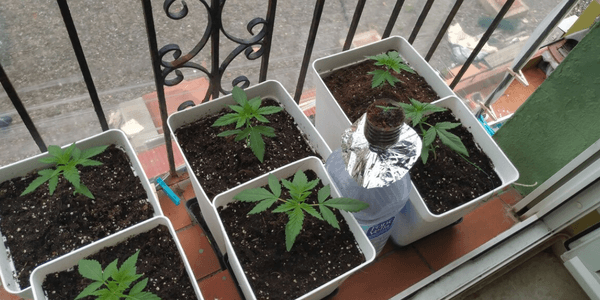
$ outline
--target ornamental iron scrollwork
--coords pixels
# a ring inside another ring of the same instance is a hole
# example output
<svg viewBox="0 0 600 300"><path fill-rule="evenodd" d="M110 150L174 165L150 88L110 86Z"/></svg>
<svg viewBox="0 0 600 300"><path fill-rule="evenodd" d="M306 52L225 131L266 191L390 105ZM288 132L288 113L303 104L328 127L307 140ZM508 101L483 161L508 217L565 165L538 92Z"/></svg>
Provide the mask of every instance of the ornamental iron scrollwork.
<svg viewBox="0 0 600 300"><path fill-rule="evenodd" d="M268 56L275 14L275 8L276 0L270 0L266 19L257 17L249 21L246 28L252 37L248 39L239 38L224 30L221 17L226 0L212 0L210 5L204 0L198 0L204 7L208 14L208 24L204 31L202 37L188 53L184 54L178 44L167 44L158 50L158 54L162 71L161 75L165 86L174 86L183 81L184 76L180 69L189 68L203 72L209 78L209 88L203 101L207 101L212 95L215 99L220 93L228 94L232 91L222 89L221 79L226 69L235 58L242 53L249 60L255 60L260 58L268 60ZM212 66L210 70L197 63L190 61L203 50L209 40L218 47L221 34L234 43L239 44L226 57L223 61L219 61L219 52L214 49L211 54ZM184 0L165 0L163 6L164 13L172 20L180 20L186 18L190 11L187 4ZM232 86L238 86L245 88L250 85L250 81L245 75L241 75L232 80ZM265 81L267 68L266 64L262 64L259 81ZM171 11L172 5L178 2L182 5L178 11ZM259 25L263 26L256 34L254 29ZM173 60L166 59L167 54L172 54ZM175 78L166 79L173 73Z"/></svg>

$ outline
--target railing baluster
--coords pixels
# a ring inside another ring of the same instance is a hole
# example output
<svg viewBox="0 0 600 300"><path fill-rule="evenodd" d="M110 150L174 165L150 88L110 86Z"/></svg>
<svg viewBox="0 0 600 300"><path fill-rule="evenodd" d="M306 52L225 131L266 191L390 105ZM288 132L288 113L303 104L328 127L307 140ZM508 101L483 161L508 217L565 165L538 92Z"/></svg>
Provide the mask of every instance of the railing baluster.
<svg viewBox="0 0 600 300"><path fill-rule="evenodd" d="M151 0L142 0L143 11L148 39L149 50L151 58L155 82L156 87L161 120L162 120L162 126L166 147L169 166L170 177L177 177L175 166L171 137L167 122L168 115L166 106L166 102L164 90L164 81L161 70L159 58L156 33L152 11Z"/></svg>
<svg viewBox="0 0 600 300"><path fill-rule="evenodd" d="M259 78L259 82L262 82L266 80L268 67L271 48L272 37L273 35L274 24L276 13L277 0L270 0L267 11L267 31L270 33L265 36L264 41L265 52L262 57Z"/></svg>
<svg viewBox="0 0 600 300"><path fill-rule="evenodd" d="M412 44L416 38L431 8L433 4L434 0L428 0L419 17L408 40L409 43Z"/></svg>
<svg viewBox="0 0 600 300"><path fill-rule="evenodd" d="M402 7L404 3L404 0L397 0L397 1L391 15L386 27L382 36L382 40L390 36L392 30L396 22Z"/></svg>
<svg viewBox="0 0 600 300"><path fill-rule="evenodd" d="M425 55L425 60L429 62L429 61L433 55L443 37L446 33L446 32L455 16L463 2L463 0L456 0L456 1L453 7L445 21L443 25L435 39L426 56Z"/></svg>
<svg viewBox="0 0 600 300"><path fill-rule="evenodd" d="M41 152L46 152L47 148L42 138L38 132L34 124L29 115L12 84L6 74L1 64L0 65L0 82L5 90L12 103L25 125Z"/></svg>
<svg viewBox="0 0 600 300"><path fill-rule="evenodd" d="M78 35L66 0L57 0L58 5L70 39L86 85L91 99L102 129L104 131L109 129L104 112L101 105L98 94L93 81Z"/></svg>
<svg viewBox="0 0 600 300"><path fill-rule="evenodd" d="M355 35L357 27L361 17L366 1L367 0L359 0L356 7L351 24L349 28L345 42L343 47L343 51L350 49L351 44Z"/></svg>
<svg viewBox="0 0 600 300"><path fill-rule="evenodd" d="M489 39L503 18L504 17L515 0L507 0L506 2L482 37L473 51L451 83L449 88L454 89L462 77L469 67L481 50L485 44Z"/></svg>
<svg viewBox="0 0 600 300"><path fill-rule="evenodd" d="M308 38L301 67L300 73L294 97L295 103L299 103L303 88L310 59L313 49L324 5L325 0L317 0L314 11Z"/></svg>

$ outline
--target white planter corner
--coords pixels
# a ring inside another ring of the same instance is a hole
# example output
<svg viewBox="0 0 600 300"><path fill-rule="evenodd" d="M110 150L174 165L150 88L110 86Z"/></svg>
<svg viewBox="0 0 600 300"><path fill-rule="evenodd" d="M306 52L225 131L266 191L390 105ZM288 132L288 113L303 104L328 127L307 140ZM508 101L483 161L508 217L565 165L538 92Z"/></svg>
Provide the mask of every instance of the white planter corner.
<svg viewBox="0 0 600 300"><path fill-rule="evenodd" d="M502 182L500 186L462 205L444 213L438 215L431 213L413 183L411 183L412 187L410 194L410 200L401 212L400 216L394 226L391 239L397 244L404 246L443 228L457 221L483 203L487 202L506 186L513 183L518 179L519 175L518 171L482 126L462 100L455 96L450 96L436 102L435 105L449 109L472 134L475 142L487 156L491 159L495 170Z"/></svg>
<svg viewBox="0 0 600 300"><path fill-rule="evenodd" d="M404 59L419 75L423 77L438 95L442 98L449 96L455 96L455 94L438 74L404 38L397 36L393 36L364 46L338 53L315 60L312 65L312 69L314 74L314 80L316 87L316 108L315 123L317 130L323 137L333 151L341 146L341 136L345 130L351 126L351 123L325 84L322 77L327 75L334 71L366 60L366 56L376 55L393 49L398 51Z"/></svg>
<svg viewBox="0 0 600 300"><path fill-rule="evenodd" d="M218 217L217 208L234 201L233 197L244 189L257 188L268 184L268 173L257 178L220 194L215 197L213 210L218 219L219 229L224 237L231 267L237 279L241 289L246 299L257 299L247 279L219 216ZM347 222L358 244L361 251L365 256L365 262L306 294L297 299L321 299L331 293L338 287L351 275L367 265L373 261L375 257L375 250L358 223L351 213L340 211ZM292 176L299 170L313 170L321 180L324 185L330 184L331 188L331 195L333 198L340 197L339 193L334 184L331 184L331 179L327 173L321 161L314 157L309 157L269 172L279 178L286 178Z"/></svg>
<svg viewBox="0 0 600 300"><path fill-rule="evenodd" d="M104 248L116 245L132 236L147 232L161 225L167 226L181 258L197 298L203 300L200 290L186 256L175 231L169 220L163 216L157 216L135 225L117 233L106 237L96 243L88 245L59 258L46 263L36 268L32 273L30 279L32 287L33 299L38 300L46 299L42 287L43 282L48 274L64 271L77 265L80 260L96 253ZM128 257L124 257L118 261L121 263Z"/></svg>
<svg viewBox="0 0 600 300"><path fill-rule="evenodd" d="M146 192L148 199L154 210L154 216L162 216L163 213L155 193L140 163L134 150L126 136L121 130L116 129L112 129L76 142L77 147L83 150L97 146L114 144L119 148L125 151L135 175L139 178ZM32 299L31 287L21 288L13 276L15 269L10 256L3 241L0 245L0 276L5 290L22 298L28 299ZM37 155L8 165L0 168L0 182L8 180L19 176L23 176L34 171L50 167L52 165L39 162L39 159L50 156L47 152ZM67 147L71 145L66 145L61 148Z"/></svg>
<svg viewBox="0 0 600 300"><path fill-rule="evenodd" d="M221 253L226 253L225 241L219 229L217 217L212 207L212 199L209 199L192 170L191 166L182 150L176 135L174 134L177 129L183 126L194 122L206 116L217 113L228 105L236 103L231 94L209 101L189 109L174 113L169 117L167 122L173 139L176 143L179 150L183 155L187 170L191 175L190 177L194 192L200 207L201 213ZM268 98L272 98L279 102L295 121L301 132L303 132L312 148L325 159L331 154L331 151L322 137L286 90L279 82L270 80L245 89L248 99L255 97Z"/></svg>

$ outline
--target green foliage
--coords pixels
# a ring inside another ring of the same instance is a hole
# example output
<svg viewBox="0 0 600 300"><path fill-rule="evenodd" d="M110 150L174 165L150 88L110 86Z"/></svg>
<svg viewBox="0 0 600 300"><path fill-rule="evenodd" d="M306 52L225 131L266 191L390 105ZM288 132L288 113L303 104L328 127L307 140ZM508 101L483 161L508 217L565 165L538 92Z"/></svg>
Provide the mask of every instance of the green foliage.
<svg viewBox="0 0 600 300"><path fill-rule="evenodd" d="M237 194L234 199L245 202L259 202L248 214L255 214L268 210L275 202L283 202L271 212L276 213L286 213L289 219L285 229L287 251L291 250L297 236L302 229L305 212L320 220L324 220L336 229L340 229L339 224L331 208L344 210L351 212L357 212L368 207L368 204L358 200L349 198L340 198L330 199L330 186L326 185L317 192L318 204L309 204L304 202L312 192L312 189L319 183L319 179L309 181L304 173L300 170L296 172L292 181L282 179L280 184L279 180L273 175L269 174L268 179L270 192L264 188L247 189ZM291 199L282 199L281 194L282 188L282 184L289 192ZM314 208L318 206L319 212Z"/></svg>
<svg viewBox="0 0 600 300"><path fill-rule="evenodd" d="M403 70L411 73L415 73L415 71L404 63L404 62L397 51L389 51L391 52L381 54L374 56L367 56L367 58L376 61L374 64L377 66L383 66L387 69L383 70L377 70L367 73L373 75L372 84L372 88L378 87L382 85L387 81L391 86L395 86L395 82L399 82L401 81L390 73L390 69L394 71L399 74Z"/></svg>
<svg viewBox="0 0 600 300"><path fill-rule="evenodd" d="M389 106L383 106L377 105L375 106L383 110L383 113L387 113L390 109L391 110L399 109L399 107Z"/></svg>
<svg viewBox="0 0 600 300"><path fill-rule="evenodd" d="M431 151L435 154L433 143L437 137L442 143L458 153L462 155L469 156L468 151L458 136L451 133L447 130L460 126L460 123L444 122L438 122L435 126L425 122L428 113L432 113L446 111L446 109L427 103L422 103L414 99L410 99L411 104L401 103L400 104L404 111L406 117L412 120L413 127L419 126L423 135L423 142L421 156L424 165L426 164ZM426 131L423 126L423 125L430 126Z"/></svg>
<svg viewBox="0 0 600 300"><path fill-rule="evenodd" d="M82 151L73 144L63 150L59 146L51 145L48 147L48 151L51 156L39 159L39 162L53 164L57 167L54 169L45 169L38 171L39 176L22 192L21 196L30 193L48 180L49 194L52 196L58 184L60 174L75 187L74 194L81 193L89 198L94 199L93 195L86 186L81 183L79 173L77 166L98 166L103 164L98 161L89 159L103 152L108 146L103 146L95 147Z"/></svg>
<svg viewBox="0 0 600 300"><path fill-rule="evenodd" d="M149 279L146 278L138 282L130 289L130 285L144 275L142 274L137 274L136 265L139 253L139 250L122 263L120 268L117 267L118 259L116 259L107 266L103 272L99 262L95 260L87 260L83 259L79 261L79 273L84 277L94 281L83 290L74 300L89 296L96 296L96 299L109 300L129 299L134 300L160 300L161 298L152 293L142 291L147 285ZM128 295L124 293L129 289ZM106 288L99 289L104 286Z"/></svg>
<svg viewBox="0 0 600 300"><path fill-rule="evenodd" d="M212 126L224 126L230 124L236 123L235 129L222 132L217 136L224 137L236 134L235 141L245 140L250 147L254 154L262 164L264 159L265 145L262 136L275 137L274 127L260 125L252 127L251 122L253 118L263 123L270 123L264 116L282 111L283 107L271 106L261 107L262 98L256 97L248 100L244 91L240 88L235 86L232 91L233 98L239 105L228 105L234 112L225 115L216 120ZM240 127L245 126L245 128Z"/></svg>

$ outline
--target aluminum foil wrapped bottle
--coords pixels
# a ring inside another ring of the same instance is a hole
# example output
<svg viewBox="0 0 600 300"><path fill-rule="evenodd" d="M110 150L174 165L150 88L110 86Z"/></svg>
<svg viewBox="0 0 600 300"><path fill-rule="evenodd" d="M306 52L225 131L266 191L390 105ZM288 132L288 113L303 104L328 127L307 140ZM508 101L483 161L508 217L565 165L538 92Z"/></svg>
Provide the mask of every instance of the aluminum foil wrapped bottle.
<svg viewBox="0 0 600 300"><path fill-rule="evenodd" d="M419 135L409 126L403 123L404 116L401 108L396 107L386 111L380 109L379 114L385 114L394 110L394 114L399 114L399 125L378 127L370 121L377 109L372 108L384 106L394 101L387 99L380 99L370 106L366 113L347 130L342 136L342 145L329 156L326 162L326 168L343 197L355 198L370 204L369 208L353 214L379 254L390 236L394 221L408 200L411 185L409 171L420 155L422 144Z"/></svg>

